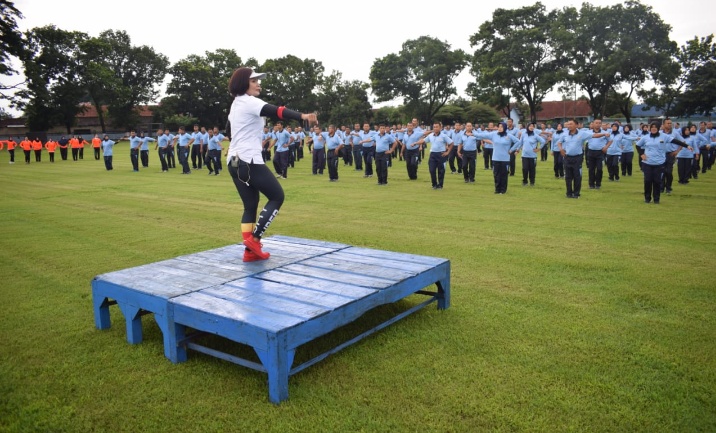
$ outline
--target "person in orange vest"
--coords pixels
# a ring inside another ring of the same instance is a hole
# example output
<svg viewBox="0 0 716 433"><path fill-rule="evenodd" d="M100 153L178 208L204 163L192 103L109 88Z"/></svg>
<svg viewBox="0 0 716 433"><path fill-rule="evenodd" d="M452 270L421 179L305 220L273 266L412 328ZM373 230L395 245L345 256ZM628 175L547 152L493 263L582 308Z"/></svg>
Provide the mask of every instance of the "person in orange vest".
<svg viewBox="0 0 716 433"><path fill-rule="evenodd" d="M78 136L79 144L80 142L79 153L79 159L81 160L83 159L83 155L84 147L90 144L90 143L83 139L82 136Z"/></svg>
<svg viewBox="0 0 716 433"><path fill-rule="evenodd" d="M92 145L94 152L94 156L95 160L99 160L100 158L100 150L102 142L102 141L96 133L94 137L92 140Z"/></svg>
<svg viewBox="0 0 716 433"><path fill-rule="evenodd" d="M27 136L26 136L24 140L20 142L20 146L23 150L25 156L25 160L26 164L30 164L30 156L32 148L32 143Z"/></svg>
<svg viewBox="0 0 716 433"><path fill-rule="evenodd" d="M76 136L72 136L72 137L69 142L72 151L72 155L73 161L78 161L79 151L81 147L81 143L80 142Z"/></svg>
<svg viewBox="0 0 716 433"><path fill-rule="evenodd" d="M35 157L36 162L41 162L41 154L43 147L43 145L39 138L35 138L32 142L32 150L34 151Z"/></svg>
<svg viewBox="0 0 716 433"><path fill-rule="evenodd" d="M15 148L17 144L11 135L6 141L0 141L0 149L2 149L3 145L7 145L7 149L9 153L10 157L10 164L14 164L14 158Z"/></svg>
<svg viewBox="0 0 716 433"><path fill-rule="evenodd" d="M49 138L45 145L45 147L48 151L49 157L51 163L55 163L54 162L55 151L59 143Z"/></svg>
<svg viewBox="0 0 716 433"><path fill-rule="evenodd" d="M61 159L64 161L67 160L67 151L69 144L69 140L63 135L58 142L58 143L60 150Z"/></svg>

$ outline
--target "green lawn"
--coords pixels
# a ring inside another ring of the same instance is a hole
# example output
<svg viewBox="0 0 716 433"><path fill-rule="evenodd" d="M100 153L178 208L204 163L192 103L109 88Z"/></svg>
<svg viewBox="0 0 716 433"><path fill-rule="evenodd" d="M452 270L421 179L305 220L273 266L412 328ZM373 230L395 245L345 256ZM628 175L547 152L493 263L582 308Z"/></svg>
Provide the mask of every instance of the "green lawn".
<svg viewBox="0 0 716 433"><path fill-rule="evenodd" d="M150 315L143 318L145 342L129 346L119 308L111 307L113 327L103 332L94 328L90 282L95 275L239 242L242 206L227 172L217 177L198 171L182 177L178 169L162 174L154 151L150 156L151 168L132 173L126 144L117 146L113 173L86 151L85 160L23 164L21 151L10 166L7 151L0 152L2 238L0 254L0 432L139 432L252 431L271 432L400 431L471 432L475 431L716 432L716 170L685 186L679 185L658 206L643 204L641 175L624 178L619 183L605 182L599 192L584 188L581 200L566 200L564 182L553 178L550 162L538 163L536 188L522 188L520 167L505 196L494 196L491 172L478 168L477 184L464 184L461 176L447 174L444 191L432 191L426 164L420 165L418 181L408 181L403 162L395 161L386 188L348 167L340 166L340 182L330 184L326 176L311 176L309 160L301 160L283 181L287 201L268 233L340 242L365 247L450 258L452 266L452 307L440 312L432 305L289 379L289 400L277 406L268 402L266 375L191 351L187 363L174 365L163 356L162 334ZM417 296L368 313L357 322L299 349L299 361L364 330L395 311L404 310L425 299ZM234 350L248 352L223 341L214 342Z"/></svg>

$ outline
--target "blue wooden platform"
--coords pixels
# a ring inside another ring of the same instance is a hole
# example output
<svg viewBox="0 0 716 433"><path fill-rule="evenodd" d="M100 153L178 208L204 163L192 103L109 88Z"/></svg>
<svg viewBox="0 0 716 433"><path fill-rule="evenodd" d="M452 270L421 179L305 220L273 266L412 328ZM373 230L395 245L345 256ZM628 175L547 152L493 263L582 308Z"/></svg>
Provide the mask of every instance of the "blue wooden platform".
<svg viewBox="0 0 716 433"><path fill-rule="evenodd" d="M298 372L351 344L434 302L440 310L450 306L450 262L446 259L355 247L343 244L281 236L262 239L265 250L271 252L270 260L246 263L242 261L244 247L239 244L100 275L92 281L93 301L96 328L110 328L110 305L117 304L125 317L128 341L134 344L142 342L141 316L152 312L163 334L165 356L175 363L187 360L187 348L268 373L269 400L276 403L288 398L288 377ZM293 366L294 355L299 346L353 321L374 307L397 301L415 293L427 296L425 301L352 339L300 365ZM208 332L253 347L261 364L200 345L197 338ZM435 283L435 291L423 290Z"/></svg>

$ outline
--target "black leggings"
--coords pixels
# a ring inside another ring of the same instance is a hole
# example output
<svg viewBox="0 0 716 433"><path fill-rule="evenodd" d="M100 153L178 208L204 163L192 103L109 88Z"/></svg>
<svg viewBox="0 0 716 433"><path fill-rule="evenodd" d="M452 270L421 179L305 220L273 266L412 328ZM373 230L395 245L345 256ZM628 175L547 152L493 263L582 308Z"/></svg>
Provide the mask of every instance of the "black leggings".
<svg viewBox="0 0 716 433"><path fill-rule="evenodd" d="M284 192L279 182L265 164L254 164L232 159L229 164L229 172L244 205L244 209L241 224L256 224L253 234L260 239L277 214L284 200ZM268 200L257 219L257 215L260 193L264 194Z"/></svg>

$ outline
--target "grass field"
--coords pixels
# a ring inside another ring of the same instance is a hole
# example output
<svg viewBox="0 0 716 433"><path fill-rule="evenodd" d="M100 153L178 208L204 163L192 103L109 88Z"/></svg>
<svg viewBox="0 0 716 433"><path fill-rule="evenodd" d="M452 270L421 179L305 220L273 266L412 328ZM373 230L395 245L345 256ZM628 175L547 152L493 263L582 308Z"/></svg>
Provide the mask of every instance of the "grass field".
<svg viewBox="0 0 716 433"><path fill-rule="evenodd" d="M604 184L600 191L584 189L581 200L564 199L564 182L553 178L550 162L538 163L536 188L522 188L519 168L505 196L494 196L491 172L478 168L477 184L464 184L461 176L447 174L444 191L432 191L426 165L419 167L419 181L408 181L403 162L395 162L386 188L348 167L341 166L338 184L310 174L310 161L300 160L283 183L287 201L268 232L451 259L452 308L426 308L289 379L290 399L278 406L268 403L266 375L194 352L186 363L174 365L164 358L161 333L151 316L144 316L145 342L133 346L126 343L122 315L112 306L113 327L103 332L94 328L90 284L94 275L239 242L241 203L226 172L216 178L203 171L180 177L178 169L162 174L154 151L150 155L150 168L132 173L126 143L115 149L115 171L109 172L86 151L85 160L34 163L9 165L7 151L0 152L2 238L0 254L0 432L244 432L408 432L540 431L619 432L716 432L716 170L685 186L680 185L657 206L644 204L640 175ZM299 359L358 333L394 310L404 310L424 299L413 297L368 313L356 323L298 350Z"/></svg>

